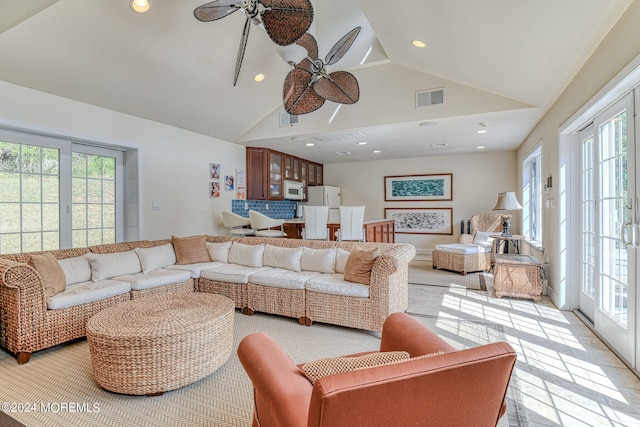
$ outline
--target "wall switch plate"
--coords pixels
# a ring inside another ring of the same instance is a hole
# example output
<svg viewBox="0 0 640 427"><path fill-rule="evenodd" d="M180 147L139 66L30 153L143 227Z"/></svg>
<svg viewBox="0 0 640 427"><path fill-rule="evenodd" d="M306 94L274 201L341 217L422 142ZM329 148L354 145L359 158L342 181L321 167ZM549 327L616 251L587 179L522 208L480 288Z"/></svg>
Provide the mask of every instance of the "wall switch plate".
<svg viewBox="0 0 640 427"><path fill-rule="evenodd" d="M269 205L267 204L265 204L265 209L268 210L269 210Z"/></svg>
<svg viewBox="0 0 640 427"><path fill-rule="evenodd" d="M161 201L153 201L152 204L152 210L160 210L161 207L160 202Z"/></svg>
<svg viewBox="0 0 640 427"><path fill-rule="evenodd" d="M249 204L245 202L244 205L244 210L248 210L249 209L248 205Z"/></svg>

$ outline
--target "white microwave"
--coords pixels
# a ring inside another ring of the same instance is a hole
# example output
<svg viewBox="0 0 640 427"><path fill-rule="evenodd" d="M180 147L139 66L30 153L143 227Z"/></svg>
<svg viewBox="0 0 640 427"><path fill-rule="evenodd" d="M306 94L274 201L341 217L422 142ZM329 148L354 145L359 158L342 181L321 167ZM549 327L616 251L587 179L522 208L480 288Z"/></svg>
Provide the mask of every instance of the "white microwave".
<svg viewBox="0 0 640 427"><path fill-rule="evenodd" d="M292 181L284 181L284 199L295 200L302 200L305 198L304 189L304 184L300 182Z"/></svg>

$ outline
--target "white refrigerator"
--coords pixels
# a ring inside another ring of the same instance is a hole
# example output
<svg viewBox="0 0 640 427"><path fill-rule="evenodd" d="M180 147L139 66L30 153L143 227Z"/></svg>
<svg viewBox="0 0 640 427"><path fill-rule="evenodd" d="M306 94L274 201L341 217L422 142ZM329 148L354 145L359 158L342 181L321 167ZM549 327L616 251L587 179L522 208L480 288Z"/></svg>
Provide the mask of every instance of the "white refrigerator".
<svg viewBox="0 0 640 427"><path fill-rule="evenodd" d="M341 204L341 191L340 187L334 186L309 186L307 198L308 200L306 204L310 206L329 206L329 222L340 222L340 214L339 207Z"/></svg>

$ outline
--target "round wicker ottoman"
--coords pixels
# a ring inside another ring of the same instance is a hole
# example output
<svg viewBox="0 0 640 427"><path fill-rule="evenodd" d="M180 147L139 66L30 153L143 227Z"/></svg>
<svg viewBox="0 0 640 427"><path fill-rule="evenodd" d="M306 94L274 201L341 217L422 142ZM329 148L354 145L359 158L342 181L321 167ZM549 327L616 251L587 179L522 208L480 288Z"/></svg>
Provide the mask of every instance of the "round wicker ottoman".
<svg viewBox="0 0 640 427"><path fill-rule="evenodd" d="M156 395L188 385L211 374L226 362L231 354L233 343L233 326L235 307L233 301L220 295L201 293L190 293L170 296L166 295L122 302L99 312L87 321L86 332L95 379L104 389L114 392L133 395Z"/></svg>

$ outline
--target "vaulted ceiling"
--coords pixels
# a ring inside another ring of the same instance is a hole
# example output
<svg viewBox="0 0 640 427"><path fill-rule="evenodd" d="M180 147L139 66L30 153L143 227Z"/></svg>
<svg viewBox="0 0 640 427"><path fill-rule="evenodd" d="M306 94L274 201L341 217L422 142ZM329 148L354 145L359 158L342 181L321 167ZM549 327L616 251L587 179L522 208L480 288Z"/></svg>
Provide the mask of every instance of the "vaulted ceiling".
<svg viewBox="0 0 640 427"><path fill-rule="evenodd" d="M329 71L343 69L355 74L360 86L360 100L355 104L342 106L329 102L313 113L298 116L300 124L281 126L283 81L290 68L276 52L276 46L259 27L252 27L237 86L232 86L235 62L245 17L241 10L217 21L205 23L195 19L192 11L206 0L151 0L151 9L143 15L132 12L128 0L1 0L0 5L0 80L167 124L231 142L251 146L266 146L323 163L411 157L475 152L480 145L487 150L514 150L520 145L633 0L406 0L399 2L376 0L315 0L313 29L322 58L339 38L357 25L363 28L354 45ZM416 92L444 88L443 105L416 108ZM416 38L428 45L421 50L410 43ZM259 72L267 77L258 84L252 79ZM478 135L482 122L488 133ZM432 126L418 125L430 121Z"/></svg>

